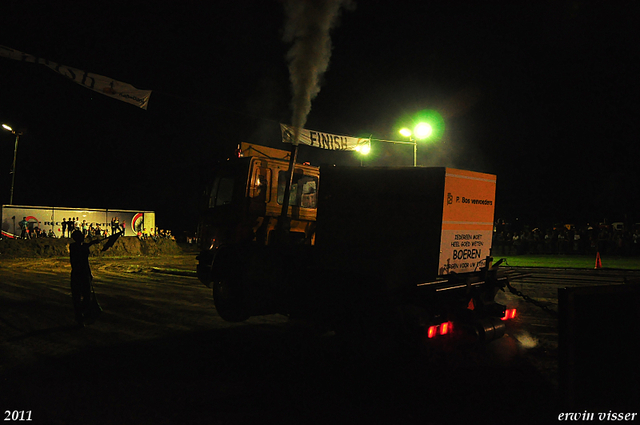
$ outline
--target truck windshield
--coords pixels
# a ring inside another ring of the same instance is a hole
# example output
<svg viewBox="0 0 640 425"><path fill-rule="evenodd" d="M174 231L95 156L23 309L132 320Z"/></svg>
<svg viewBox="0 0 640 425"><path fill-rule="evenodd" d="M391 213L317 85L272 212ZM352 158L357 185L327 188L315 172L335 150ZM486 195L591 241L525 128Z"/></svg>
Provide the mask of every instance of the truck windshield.
<svg viewBox="0 0 640 425"><path fill-rule="evenodd" d="M217 177L214 181L210 195L209 202L209 208L212 208L223 205L231 204L232 200L234 183L234 179L231 177Z"/></svg>
<svg viewBox="0 0 640 425"><path fill-rule="evenodd" d="M295 173L292 186L290 190L289 203L290 206L300 206L303 208L316 208L317 200L317 187L318 181L317 177L304 175L305 174ZM283 203L285 188L288 177L288 171L280 171L278 175L278 198L277 200L279 204Z"/></svg>

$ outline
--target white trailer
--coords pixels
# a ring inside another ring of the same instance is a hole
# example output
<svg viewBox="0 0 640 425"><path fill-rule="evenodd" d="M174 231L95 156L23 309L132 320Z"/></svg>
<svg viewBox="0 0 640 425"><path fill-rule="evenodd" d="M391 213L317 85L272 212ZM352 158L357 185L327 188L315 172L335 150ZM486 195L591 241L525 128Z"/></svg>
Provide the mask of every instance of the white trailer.
<svg viewBox="0 0 640 425"><path fill-rule="evenodd" d="M155 230L155 212L151 211L124 210L118 209L90 209L62 207L7 205L2 205L2 211L1 236L9 238L19 238L21 234L20 222L25 220L29 228L33 229L37 227L46 234L52 232L55 237L59 238L68 235L63 235L62 223L73 219L81 224L85 221L95 227L98 225L110 235L112 231L111 221L116 218L125 231L124 236L135 236L140 232L147 232L152 235Z"/></svg>

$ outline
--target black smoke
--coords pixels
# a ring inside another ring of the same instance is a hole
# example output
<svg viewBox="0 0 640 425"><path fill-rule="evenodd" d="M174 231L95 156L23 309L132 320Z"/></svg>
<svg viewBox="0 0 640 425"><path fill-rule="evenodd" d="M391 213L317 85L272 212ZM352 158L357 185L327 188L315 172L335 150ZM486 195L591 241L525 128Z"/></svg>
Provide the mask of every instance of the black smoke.
<svg viewBox="0 0 640 425"><path fill-rule="evenodd" d="M335 25L342 7L353 8L353 3L348 0L289 0L285 2L286 22L283 40L292 44L287 56L292 88L292 125L296 128L302 128L305 124L311 108L311 101L316 97L320 90L320 79L328 67L332 48L330 31ZM294 144L297 144L297 130Z"/></svg>

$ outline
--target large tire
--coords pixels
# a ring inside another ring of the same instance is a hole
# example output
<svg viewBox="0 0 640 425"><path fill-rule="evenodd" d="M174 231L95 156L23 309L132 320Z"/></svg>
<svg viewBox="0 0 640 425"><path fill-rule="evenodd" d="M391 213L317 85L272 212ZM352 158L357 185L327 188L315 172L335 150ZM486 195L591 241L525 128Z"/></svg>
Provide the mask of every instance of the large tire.
<svg viewBox="0 0 640 425"><path fill-rule="evenodd" d="M237 250L231 247L221 247L215 254L212 264L212 269L211 277L212 283L214 304L220 317L229 322L240 322L249 318L244 301L243 274L243 269L241 266L241 255Z"/></svg>
<svg viewBox="0 0 640 425"><path fill-rule="evenodd" d="M203 250L197 257L198 263L196 268L197 276L200 282L211 289L212 283L212 274L213 252L209 250Z"/></svg>
<svg viewBox="0 0 640 425"><path fill-rule="evenodd" d="M238 279L233 279L233 275L227 274L218 281L213 283L213 296L216 309L221 318L230 322L241 322L247 320L249 316L243 304L243 293L241 285Z"/></svg>

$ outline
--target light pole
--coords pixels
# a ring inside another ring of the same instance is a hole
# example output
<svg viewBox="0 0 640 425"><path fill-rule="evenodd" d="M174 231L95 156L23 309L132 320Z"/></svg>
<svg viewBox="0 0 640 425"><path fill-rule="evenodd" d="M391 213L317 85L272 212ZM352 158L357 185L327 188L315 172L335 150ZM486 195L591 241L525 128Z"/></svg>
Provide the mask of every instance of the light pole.
<svg viewBox="0 0 640 425"><path fill-rule="evenodd" d="M13 206L13 195L14 191L15 175L16 161L19 138L23 133L14 131L11 127L3 123L2 126L5 130L9 131L17 137L15 139L14 154L11 172L12 178L9 204Z"/></svg>
<svg viewBox="0 0 640 425"><path fill-rule="evenodd" d="M360 145L355 148L355 151L359 153L360 155L360 164L362 168L363 164L363 157L369 154L371 150L370 138L368 142L369 143Z"/></svg>
<svg viewBox="0 0 640 425"><path fill-rule="evenodd" d="M402 136L410 138L408 143L413 145L413 166L416 167L417 165L417 140L423 140L427 138L432 134L433 130L430 124L426 123L420 123L415 126L413 133L409 128L402 128L399 132Z"/></svg>

